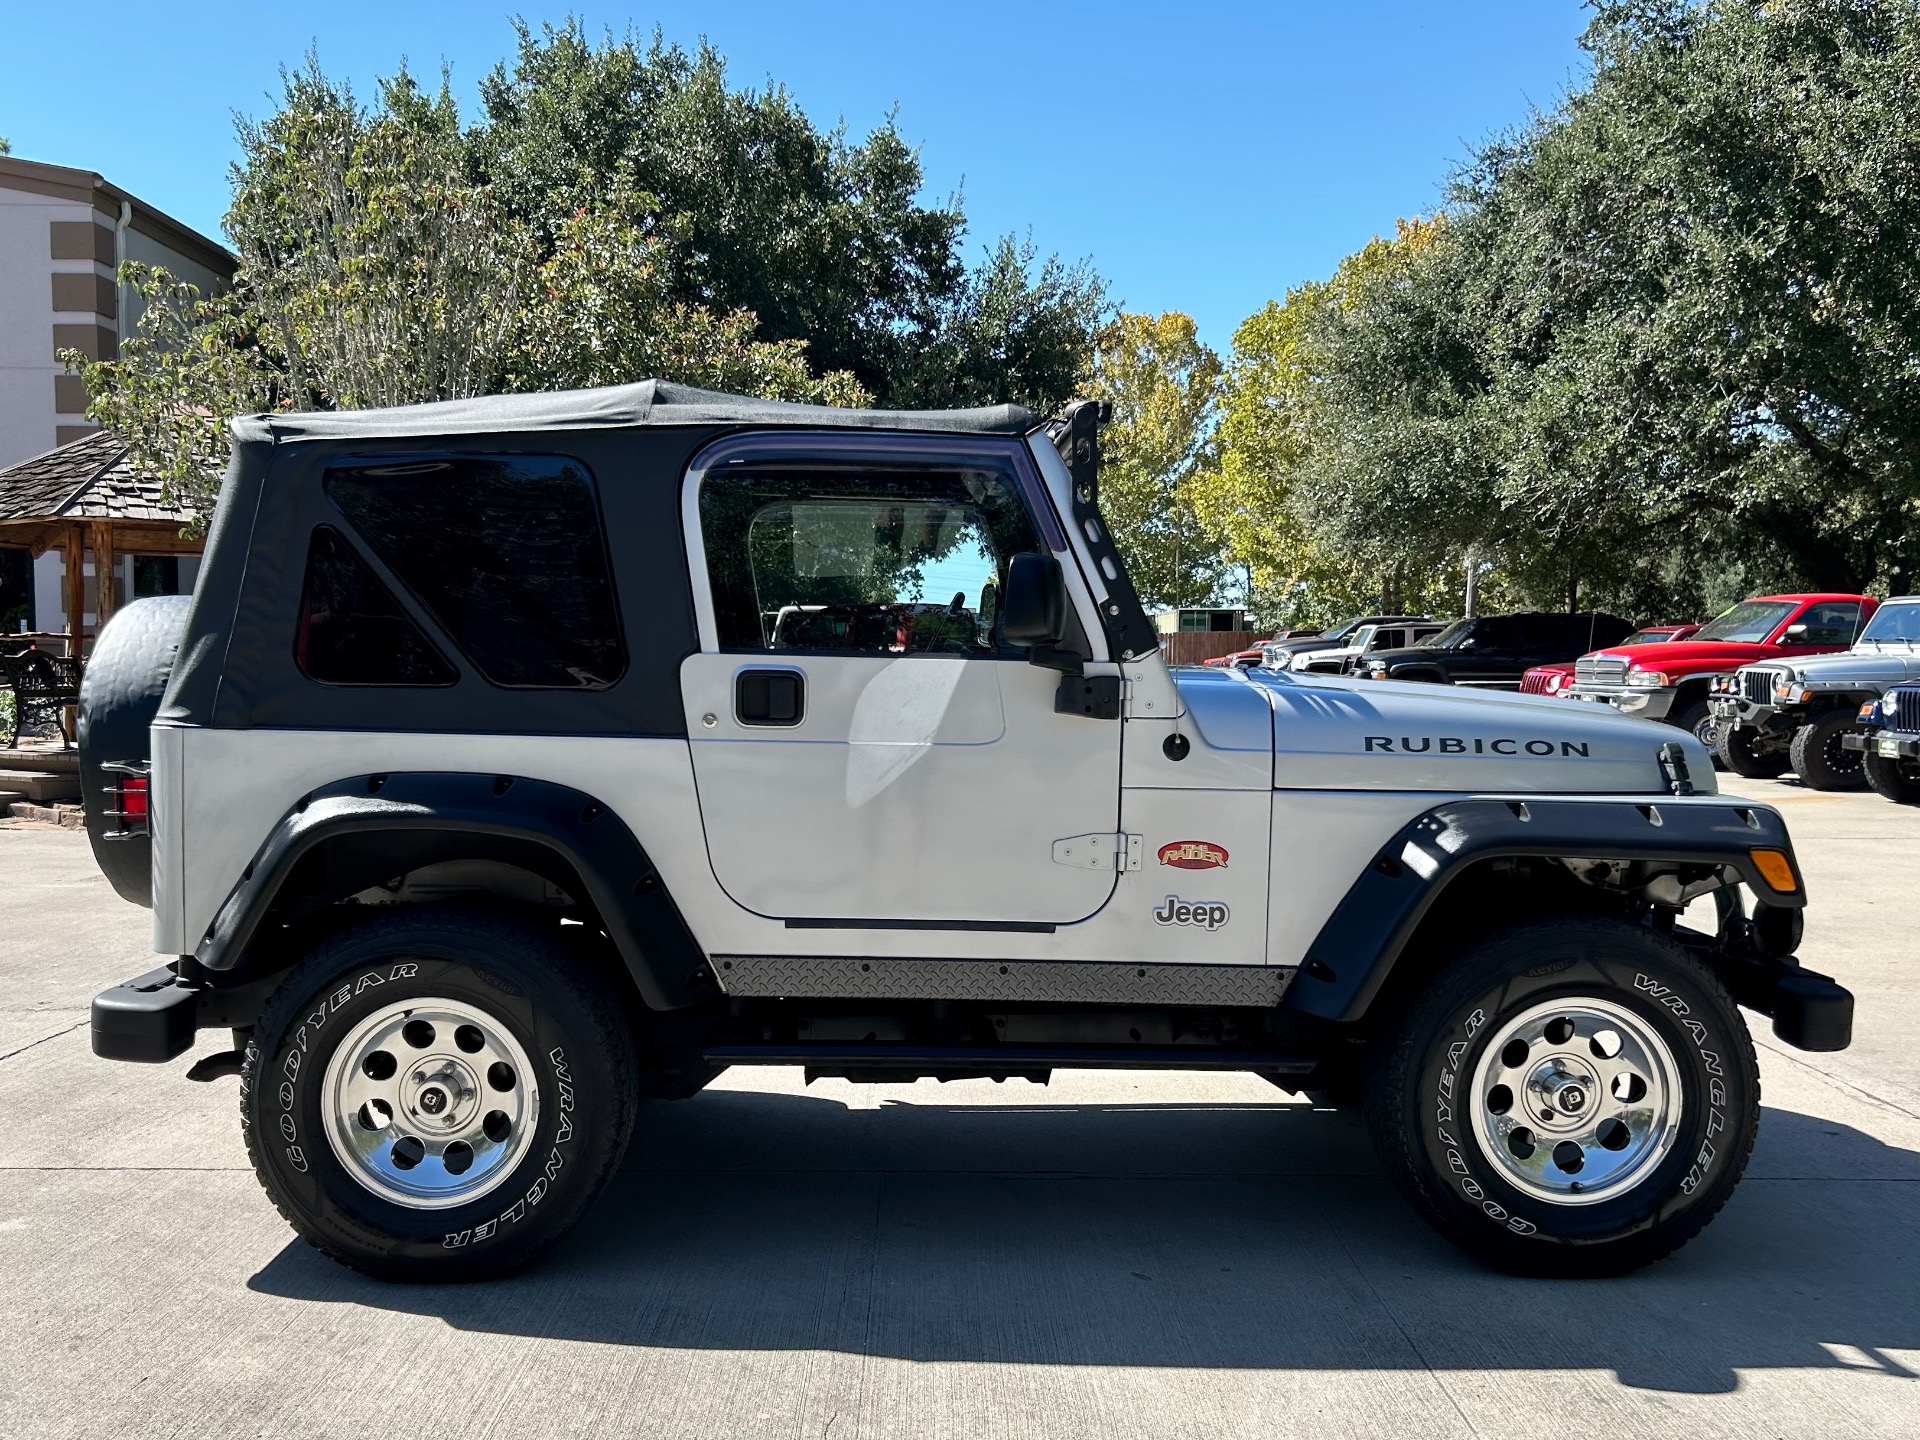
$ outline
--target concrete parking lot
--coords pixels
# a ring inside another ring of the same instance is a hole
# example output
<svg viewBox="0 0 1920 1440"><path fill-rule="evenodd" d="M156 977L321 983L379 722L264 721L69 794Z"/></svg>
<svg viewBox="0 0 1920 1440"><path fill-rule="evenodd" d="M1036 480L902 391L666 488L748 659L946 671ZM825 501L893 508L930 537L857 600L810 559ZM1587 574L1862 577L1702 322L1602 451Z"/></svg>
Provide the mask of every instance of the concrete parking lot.
<svg viewBox="0 0 1920 1440"><path fill-rule="evenodd" d="M0 1435L100 1435L1041 1437L1318 1436L1915 1436L1920 1428L1920 814L1865 795L1816 795L1787 782L1739 782L1740 792L1780 804L1793 827L1814 904L1802 956L1852 986L1860 1003L1855 1049L1832 1057L1789 1052L1761 1033L1767 1111L1749 1177L1708 1233L1670 1260L1631 1278L1575 1284L1517 1280L1486 1272L1431 1234L1380 1180L1357 1122L1243 1077L1057 1075L1053 1084L801 1085L798 1071L733 1072L696 1100L646 1111L625 1166L587 1224L537 1270L501 1284L444 1288L392 1287L344 1272L296 1241L255 1185L238 1136L234 1080L190 1084L185 1068L112 1066L89 1055L85 1008L95 990L147 968L146 912L120 902L94 871L83 835L42 827L0 826Z"/></svg>

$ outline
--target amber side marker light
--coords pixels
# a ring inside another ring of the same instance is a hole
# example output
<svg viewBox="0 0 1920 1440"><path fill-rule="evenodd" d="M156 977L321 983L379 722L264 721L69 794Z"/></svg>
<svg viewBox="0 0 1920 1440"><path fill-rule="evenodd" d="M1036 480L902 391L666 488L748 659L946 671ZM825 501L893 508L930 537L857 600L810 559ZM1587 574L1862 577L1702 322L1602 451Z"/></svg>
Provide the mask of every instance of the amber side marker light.
<svg viewBox="0 0 1920 1440"><path fill-rule="evenodd" d="M1781 893L1792 893L1798 889L1798 881L1791 862L1784 852L1773 849L1751 849L1748 854L1763 878L1772 889Z"/></svg>

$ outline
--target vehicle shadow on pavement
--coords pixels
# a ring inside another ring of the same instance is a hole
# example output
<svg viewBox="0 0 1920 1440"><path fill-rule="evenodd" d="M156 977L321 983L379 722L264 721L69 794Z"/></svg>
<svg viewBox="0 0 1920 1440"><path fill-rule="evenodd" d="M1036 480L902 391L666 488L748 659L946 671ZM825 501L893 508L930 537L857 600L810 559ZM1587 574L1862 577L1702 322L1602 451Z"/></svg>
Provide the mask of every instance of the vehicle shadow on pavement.
<svg viewBox="0 0 1920 1440"><path fill-rule="evenodd" d="M249 1282L261 1294L435 1317L460 1330L675 1350L825 1350L926 1361L1282 1370L1608 1370L1629 1387L1701 1394L1732 1392L1743 1369L1857 1369L1920 1380L1901 1353L1920 1350L1920 1156L1835 1122L1769 1108L1751 1174L1710 1230L1671 1259L1624 1279L1580 1282L1521 1280L1486 1270L1429 1231L1377 1174L1354 1116L1302 1105L889 1105L856 1111L830 1099L753 1092L710 1092L687 1104L649 1108L627 1163L587 1221L554 1255L522 1275L481 1286L409 1287L365 1279L292 1242Z"/></svg>

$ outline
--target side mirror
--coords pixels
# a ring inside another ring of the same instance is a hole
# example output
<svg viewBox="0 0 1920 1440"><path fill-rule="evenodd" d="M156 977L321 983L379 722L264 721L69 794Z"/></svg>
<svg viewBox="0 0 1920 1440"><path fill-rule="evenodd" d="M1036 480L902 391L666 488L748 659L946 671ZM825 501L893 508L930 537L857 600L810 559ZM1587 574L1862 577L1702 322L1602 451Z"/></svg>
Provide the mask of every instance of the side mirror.
<svg viewBox="0 0 1920 1440"><path fill-rule="evenodd" d="M1794 643L1803 641L1809 627L1803 623L1795 623L1787 627L1782 636L1782 643Z"/></svg>
<svg viewBox="0 0 1920 1440"><path fill-rule="evenodd" d="M1066 589L1061 564L1054 556L1028 552L1017 554L1010 559L1004 590L1000 597L1001 629L1010 644L1045 650L1058 646L1066 633Z"/></svg>

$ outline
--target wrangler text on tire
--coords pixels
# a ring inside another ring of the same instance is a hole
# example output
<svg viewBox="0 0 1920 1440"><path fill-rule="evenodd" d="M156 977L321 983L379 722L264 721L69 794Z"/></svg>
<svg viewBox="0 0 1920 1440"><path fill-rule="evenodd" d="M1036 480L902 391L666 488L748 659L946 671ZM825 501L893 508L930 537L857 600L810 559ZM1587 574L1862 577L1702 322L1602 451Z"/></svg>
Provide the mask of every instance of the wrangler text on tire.
<svg viewBox="0 0 1920 1440"><path fill-rule="evenodd" d="M502 1274L530 1261L565 1234L587 1211L623 1151L635 1110L633 1045L618 1000L589 957L569 945L558 924L479 906L400 907L334 934L289 973L266 1006L248 1048L240 1098L249 1157L270 1197L296 1231L336 1260L387 1279L466 1280Z"/></svg>
<svg viewBox="0 0 1920 1440"><path fill-rule="evenodd" d="M1669 938L1627 921L1596 917L1531 920L1464 944L1385 1022L1369 1081L1368 1119L1383 1165L1415 1206L1457 1245L1495 1265L1521 1273L1572 1276L1622 1273L1662 1257L1690 1240L1724 1203L1744 1169L1758 1127L1759 1089L1753 1045L1736 1006L1710 970Z"/></svg>

